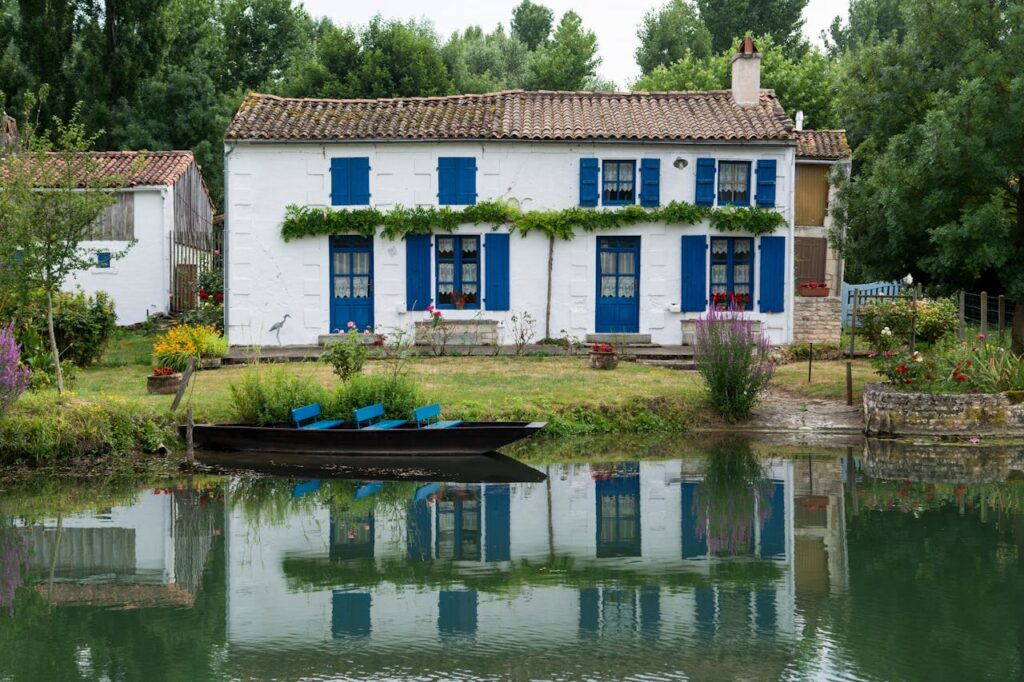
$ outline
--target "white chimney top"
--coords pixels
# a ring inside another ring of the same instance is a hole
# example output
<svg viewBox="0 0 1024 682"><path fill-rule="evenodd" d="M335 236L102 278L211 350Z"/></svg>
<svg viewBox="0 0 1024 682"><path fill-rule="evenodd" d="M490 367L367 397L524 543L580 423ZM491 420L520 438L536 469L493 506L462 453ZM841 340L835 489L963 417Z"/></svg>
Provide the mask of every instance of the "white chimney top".
<svg viewBox="0 0 1024 682"><path fill-rule="evenodd" d="M761 56L753 42L752 37L746 36L741 42L737 52L732 56L732 76L731 87L734 100L738 105L758 105L760 94L760 66Z"/></svg>
<svg viewBox="0 0 1024 682"><path fill-rule="evenodd" d="M802 131L804 123L804 112L801 110L796 112L795 126L797 131Z"/></svg>

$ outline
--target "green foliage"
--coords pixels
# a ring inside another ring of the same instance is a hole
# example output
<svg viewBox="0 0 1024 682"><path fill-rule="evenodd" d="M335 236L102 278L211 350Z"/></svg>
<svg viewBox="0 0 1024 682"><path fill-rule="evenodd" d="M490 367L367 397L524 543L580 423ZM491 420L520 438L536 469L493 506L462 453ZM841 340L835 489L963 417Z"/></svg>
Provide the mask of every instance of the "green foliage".
<svg viewBox="0 0 1024 682"><path fill-rule="evenodd" d="M711 35L712 46L715 51L735 50L740 38L753 30L776 36L788 55L799 53L807 45L801 34L803 22L802 13L809 0L697 0L700 16Z"/></svg>
<svg viewBox="0 0 1024 682"><path fill-rule="evenodd" d="M331 365L335 374L344 382L361 373L368 356L367 346L362 337L354 328L350 328L340 339L329 343L321 357L321 361Z"/></svg>
<svg viewBox="0 0 1024 682"><path fill-rule="evenodd" d="M602 61L597 55L597 38L594 32L583 28L581 16L570 10L564 14L550 42L539 46L533 54L530 61L530 88L540 90L582 90L596 75L596 70Z"/></svg>
<svg viewBox="0 0 1024 682"><path fill-rule="evenodd" d="M874 349L884 352L895 345L910 344L911 326L915 308L912 300L905 298L876 301L858 310L858 331L864 335ZM958 327L958 316L957 303L952 299L944 298L933 300L926 299L917 302L915 330L918 342L933 343L956 331Z"/></svg>
<svg viewBox="0 0 1024 682"><path fill-rule="evenodd" d="M539 3L534 3L529 0L524 0L513 9L511 24L512 35L523 43L531 52L547 42L552 29L554 15L551 9Z"/></svg>
<svg viewBox="0 0 1024 682"><path fill-rule="evenodd" d="M1004 348L987 342L982 334L975 340L961 342L948 337L946 341L937 345L928 352L910 352L907 348L877 354L873 361L878 373L894 386L902 390L930 393L990 393L1024 390L1024 359Z"/></svg>
<svg viewBox="0 0 1024 682"><path fill-rule="evenodd" d="M879 42L891 37L901 41L906 29L902 8L906 0L851 0L846 20L838 16L833 20L828 31L823 33L826 49L831 56L839 56L848 51L853 51L862 46Z"/></svg>
<svg viewBox="0 0 1024 682"><path fill-rule="evenodd" d="M184 371L192 358L220 358L226 356L228 349L228 342L214 326L179 324L168 331L157 339L153 346L153 367L169 367L179 372Z"/></svg>
<svg viewBox="0 0 1024 682"><path fill-rule="evenodd" d="M105 292L99 291L92 295L87 295L80 290L75 293L60 292L55 296L54 315L54 325L58 343L63 358L80 367L87 367L100 358L117 329L117 318L113 302ZM45 329L45 323L41 320L40 328Z"/></svg>
<svg viewBox="0 0 1024 682"><path fill-rule="evenodd" d="M182 323L192 325L212 326L222 333L224 328L224 303L216 303L210 300L200 303L198 307L190 310L184 311L181 316Z"/></svg>
<svg viewBox="0 0 1024 682"><path fill-rule="evenodd" d="M471 26L463 32L455 32L441 50L449 72L454 80L455 91L459 93L481 93L526 88L530 52L527 46L514 36L509 37L499 24L490 34L485 34L478 26Z"/></svg>
<svg viewBox="0 0 1024 682"><path fill-rule="evenodd" d="M569 240L580 230L587 233L648 222L662 222L678 225L691 225L709 217L715 229L727 231L746 231L758 235L769 234L785 224L785 218L777 211L755 207L726 207L711 209L682 202L671 202L662 207L649 209L634 205L612 210L597 210L578 207L560 210L523 212L514 206L502 201L484 201L457 211L447 206L406 208L399 205L387 212L372 208L346 210L288 205L281 230L285 241L307 236L339 234L357 234L369 237L375 235L379 227L384 238L395 240L410 234L428 234L436 231L451 232L461 224L489 225L493 228L504 226L524 236L536 230L548 236Z"/></svg>
<svg viewBox="0 0 1024 682"><path fill-rule="evenodd" d="M237 419L240 423L262 425L291 423L291 410L308 404L319 403L323 406L328 400L330 393L310 376L301 376L285 373L280 366L253 365L246 370L239 382L232 382L229 389L232 404Z"/></svg>
<svg viewBox="0 0 1024 682"><path fill-rule="evenodd" d="M712 53L711 35L698 14L696 8L691 0L669 0L669 2L656 10L651 10L646 13L637 31L639 45L635 53L636 61L644 75L651 73L657 67L662 66L667 67L688 55L698 59L709 57Z"/></svg>
<svg viewBox="0 0 1024 682"><path fill-rule="evenodd" d="M355 376L344 384L336 389L328 403L322 407L329 417L351 421L354 417L354 410L377 403L383 403L386 419L411 419L413 410L428 402L413 382L406 377L371 374Z"/></svg>

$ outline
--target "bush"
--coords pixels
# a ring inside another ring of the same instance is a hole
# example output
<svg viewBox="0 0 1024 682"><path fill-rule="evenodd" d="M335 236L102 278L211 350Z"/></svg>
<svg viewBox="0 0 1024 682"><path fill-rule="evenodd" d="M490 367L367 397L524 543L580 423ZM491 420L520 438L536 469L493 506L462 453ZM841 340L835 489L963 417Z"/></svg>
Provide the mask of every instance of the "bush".
<svg viewBox="0 0 1024 682"><path fill-rule="evenodd" d="M117 319L114 303L105 292L99 291L93 296L87 296L81 291L74 293L61 292L54 301L54 325L57 342L62 358L67 360L80 367L86 367L101 357L107 345L117 329ZM42 318L42 330L46 329L44 312Z"/></svg>
<svg viewBox="0 0 1024 682"><path fill-rule="evenodd" d="M857 316L860 330L873 348L882 352L896 346L910 343L911 322L913 317L914 301L904 298L876 301L858 310ZM951 299L917 300L916 336L918 341L933 343L958 329L958 313L956 303Z"/></svg>
<svg viewBox="0 0 1024 682"><path fill-rule="evenodd" d="M349 322L349 330L340 339L329 344L321 357L322 361L332 365L335 374L344 382L361 372L368 357L368 349L362 337L356 330L354 322ZM371 332L367 330L364 334L369 336Z"/></svg>
<svg viewBox="0 0 1024 682"><path fill-rule="evenodd" d="M755 334L752 322L744 319L736 310L721 312L711 308L707 314L696 322L695 358L698 370L704 380L712 404L727 421L734 422L748 416L759 397L767 388L774 373L775 366L770 356L772 347L765 337Z"/></svg>
<svg viewBox="0 0 1024 682"><path fill-rule="evenodd" d="M246 370L238 383L232 382L229 388L232 402L237 419L242 423L264 425L291 422L291 409L318 402L324 407L329 403L330 393L312 377L289 374L283 368L276 366L253 365Z"/></svg>
<svg viewBox="0 0 1024 682"><path fill-rule="evenodd" d="M383 403L386 419L411 419L413 410L425 404L426 400L416 386L408 379L402 376L365 375L354 377L336 390L329 405L323 406L329 417L352 421L355 409L378 403Z"/></svg>
<svg viewBox="0 0 1024 682"><path fill-rule="evenodd" d="M19 335L22 348L22 361L31 370L29 389L33 391L39 391L56 387L56 377L55 364L45 329L41 332L33 326L22 329ZM69 360L62 356L61 361L65 386L72 387L76 379L76 366Z"/></svg>
<svg viewBox="0 0 1024 682"><path fill-rule="evenodd" d="M191 358L222 357L226 354L228 349L227 342L217 329L211 326L182 324L171 328L163 335L159 337L153 347L153 365L159 367L166 366L183 372L187 367Z"/></svg>
<svg viewBox="0 0 1024 682"><path fill-rule="evenodd" d="M4 327L0 327L0 415L24 393L29 383L30 370L22 364L21 359L20 347L14 339L13 322Z"/></svg>
<svg viewBox="0 0 1024 682"><path fill-rule="evenodd" d="M950 340L937 345L927 353L905 349L876 354L874 361L877 372L893 385L904 390L929 393L992 393L1015 390L1024 390L1024 360L1002 347L987 343L982 334L973 342Z"/></svg>
<svg viewBox="0 0 1024 682"><path fill-rule="evenodd" d="M183 312L181 316L181 321L186 324L193 325L211 326L223 334L224 314L224 304L206 301L201 303L197 308Z"/></svg>

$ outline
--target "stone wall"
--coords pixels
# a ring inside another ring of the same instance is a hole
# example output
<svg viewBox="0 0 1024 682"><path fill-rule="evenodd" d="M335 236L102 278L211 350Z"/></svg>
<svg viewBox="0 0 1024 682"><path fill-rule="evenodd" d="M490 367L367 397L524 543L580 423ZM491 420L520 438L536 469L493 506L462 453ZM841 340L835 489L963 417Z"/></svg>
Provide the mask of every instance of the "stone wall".
<svg viewBox="0 0 1024 682"><path fill-rule="evenodd" d="M837 297L802 297L798 296L794 299L793 328L793 343L839 344L841 335L841 300Z"/></svg>
<svg viewBox="0 0 1024 682"><path fill-rule="evenodd" d="M907 480L917 482L940 482L977 483L1007 480L1010 476L1024 472L1024 445L1014 444L997 444L993 445L961 443L922 443L899 439L886 439L866 438L862 462L862 471L870 477L891 480Z"/></svg>
<svg viewBox="0 0 1024 682"><path fill-rule="evenodd" d="M453 320L449 319L445 323L449 329L450 333L447 343L452 346L467 345L498 345L498 322L491 320ZM416 321L415 326L415 346L430 345L431 335L440 334L441 330L436 327L429 321Z"/></svg>
<svg viewBox="0 0 1024 682"><path fill-rule="evenodd" d="M865 386L863 397L865 432L869 435L889 436L920 435L957 435L961 436L990 435L1024 436L1024 404L1015 404L1004 394L932 394L901 392L885 384L873 383Z"/></svg>

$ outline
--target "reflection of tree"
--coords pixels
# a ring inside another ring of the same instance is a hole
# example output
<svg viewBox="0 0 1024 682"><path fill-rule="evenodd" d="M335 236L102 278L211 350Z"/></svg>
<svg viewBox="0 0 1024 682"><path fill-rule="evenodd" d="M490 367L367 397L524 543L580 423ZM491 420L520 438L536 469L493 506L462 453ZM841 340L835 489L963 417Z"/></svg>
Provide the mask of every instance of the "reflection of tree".
<svg viewBox="0 0 1024 682"><path fill-rule="evenodd" d="M7 519L0 518L0 610L5 609L13 616L15 593L22 583L22 571L29 566L29 558L26 539L12 527Z"/></svg>
<svg viewBox="0 0 1024 682"><path fill-rule="evenodd" d="M709 550L712 555L732 555L753 553L754 522L762 523L771 512L769 483L763 466L753 453L748 441L741 439L730 439L715 446L708 454L703 481L694 497L694 515L697 525L696 530L698 539L706 537Z"/></svg>

